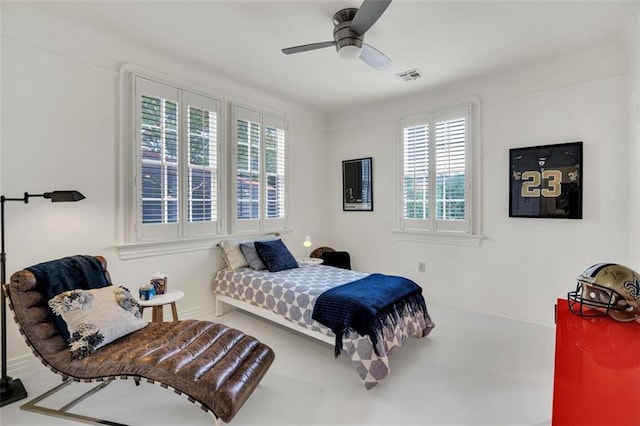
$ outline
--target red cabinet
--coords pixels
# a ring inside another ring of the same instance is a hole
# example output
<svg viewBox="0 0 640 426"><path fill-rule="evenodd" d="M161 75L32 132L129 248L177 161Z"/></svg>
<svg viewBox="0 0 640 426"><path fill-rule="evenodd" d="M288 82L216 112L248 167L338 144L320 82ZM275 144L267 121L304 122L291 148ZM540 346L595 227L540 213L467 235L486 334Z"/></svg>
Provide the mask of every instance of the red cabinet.
<svg viewBox="0 0 640 426"><path fill-rule="evenodd" d="M573 425L597 425L616 426L629 425L640 426L640 322L621 323L608 317L586 318L580 317L570 312L566 300L558 299L557 305L555 362L552 425L556 426Z"/></svg>

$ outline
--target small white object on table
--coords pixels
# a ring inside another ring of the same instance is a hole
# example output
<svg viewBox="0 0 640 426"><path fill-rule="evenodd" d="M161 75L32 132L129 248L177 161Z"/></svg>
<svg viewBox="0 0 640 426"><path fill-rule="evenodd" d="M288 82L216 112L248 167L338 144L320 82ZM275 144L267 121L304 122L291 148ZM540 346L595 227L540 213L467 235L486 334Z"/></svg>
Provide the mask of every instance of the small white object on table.
<svg viewBox="0 0 640 426"><path fill-rule="evenodd" d="M163 322L163 306L171 303L172 312L174 321L178 321L177 308L175 302L184 296L184 292L180 290L170 290L163 294L158 294L149 300L138 300L138 304L140 305L142 314L145 307L152 307L152 322Z"/></svg>
<svg viewBox="0 0 640 426"><path fill-rule="evenodd" d="M312 258L309 257L300 259L297 260L299 264L314 265L318 265L323 263L323 259L319 258Z"/></svg>

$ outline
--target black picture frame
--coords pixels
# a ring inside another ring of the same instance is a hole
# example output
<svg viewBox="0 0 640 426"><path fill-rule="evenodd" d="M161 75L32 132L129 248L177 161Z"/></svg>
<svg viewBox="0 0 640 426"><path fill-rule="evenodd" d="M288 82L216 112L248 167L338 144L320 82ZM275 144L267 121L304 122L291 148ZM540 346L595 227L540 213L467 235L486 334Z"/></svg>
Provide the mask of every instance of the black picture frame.
<svg viewBox="0 0 640 426"><path fill-rule="evenodd" d="M582 219L583 177L583 142L571 142L559 144L544 145L522 148L514 148L509 150L509 217L539 218Z"/></svg>
<svg viewBox="0 0 640 426"><path fill-rule="evenodd" d="M373 164L372 157L368 157L342 161L343 189L343 211L373 211Z"/></svg>

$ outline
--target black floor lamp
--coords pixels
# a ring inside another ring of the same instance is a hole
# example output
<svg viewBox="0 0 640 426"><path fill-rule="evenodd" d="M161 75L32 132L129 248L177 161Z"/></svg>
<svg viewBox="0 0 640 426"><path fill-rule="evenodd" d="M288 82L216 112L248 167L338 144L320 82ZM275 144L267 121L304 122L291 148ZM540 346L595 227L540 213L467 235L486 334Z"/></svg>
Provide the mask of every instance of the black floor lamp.
<svg viewBox="0 0 640 426"><path fill-rule="evenodd" d="M4 291L2 293L1 318L2 338L1 342L2 346L2 376L0 380L0 407L22 399L26 397L27 393L20 379L13 379L7 375L7 355L6 332L6 303ZM81 200L85 198L79 191L54 191L41 194L30 194L25 192L23 198L8 198L3 195L0 198L0 229L1 251L0 257L1 269L1 278L0 285L4 286L6 283L6 266L4 213L5 201L23 201L26 205L31 197L38 197L49 199L53 202L72 202Z"/></svg>

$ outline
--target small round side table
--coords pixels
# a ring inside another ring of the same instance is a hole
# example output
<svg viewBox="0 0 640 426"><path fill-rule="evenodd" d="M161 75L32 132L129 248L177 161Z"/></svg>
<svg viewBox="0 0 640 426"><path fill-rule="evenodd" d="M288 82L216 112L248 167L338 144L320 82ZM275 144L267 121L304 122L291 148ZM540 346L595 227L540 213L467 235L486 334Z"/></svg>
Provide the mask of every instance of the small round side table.
<svg viewBox="0 0 640 426"><path fill-rule="evenodd" d="M163 322L163 306L171 303L172 312L174 321L178 321L177 308L175 302L184 296L184 292L180 290L170 290L164 294L155 295L151 300L138 300L142 314L145 307L152 307L152 322Z"/></svg>
<svg viewBox="0 0 640 426"><path fill-rule="evenodd" d="M299 264L312 265L318 265L323 263L323 259L319 258L308 257L306 258L299 259L297 260Z"/></svg>

